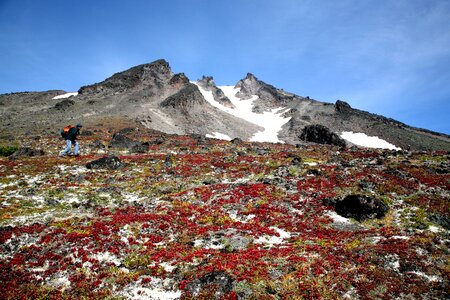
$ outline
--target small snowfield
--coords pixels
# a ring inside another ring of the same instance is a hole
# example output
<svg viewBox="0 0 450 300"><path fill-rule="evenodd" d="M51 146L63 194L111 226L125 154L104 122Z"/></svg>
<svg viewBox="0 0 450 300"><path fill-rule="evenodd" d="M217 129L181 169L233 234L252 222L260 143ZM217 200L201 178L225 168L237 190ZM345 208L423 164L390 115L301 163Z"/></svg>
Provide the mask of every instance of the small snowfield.
<svg viewBox="0 0 450 300"><path fill-rule="evenodd" d="M235 96L239 91L239 89L232 86L218 86L230 100L235 108L226 107L214 100L212 92L205 90L195 82L194 82L198 87L206 101L207 101L213 106L236 117L240 118L264 128L264 130L256 133L251 137L250 141L260 142L285 143L278 138L278 134L284 124L288 122L291 118L285 118L281 115L286 112L286 108L280 108L274 109L269 112L259 113L252 112L254 106L253 102L259 98L254 94L252 98L245 100L241 99ZM225 137L225 134L217 133L212 134L217 138Z"/></svg>
<svg viewBox="0 0 450 300"><path fill-rule="evenodd" d="M395 150L401 150L401 148L394 146L396 145L391 144L388 142L375 136L369 136L363 133L356 133L349 131L347 132L343 131L340 136L347 141L352 143L358 146L370 148L377 148Z"/></svg>
<svg viewBox="0 0 450 300"><path fill-rule="evenodd" d="M62 99L68 98L72 96L77 96L78 94L78 92L70 92L72 93L67 93L60 95L56 96L52 98L53 100Z"/></svg>

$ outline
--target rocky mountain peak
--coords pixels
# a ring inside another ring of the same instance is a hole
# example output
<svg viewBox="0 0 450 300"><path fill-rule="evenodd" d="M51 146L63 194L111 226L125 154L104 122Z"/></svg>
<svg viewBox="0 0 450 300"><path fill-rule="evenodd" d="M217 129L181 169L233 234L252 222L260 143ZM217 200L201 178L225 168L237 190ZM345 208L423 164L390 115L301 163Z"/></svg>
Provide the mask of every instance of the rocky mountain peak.
<svg viewBox="0 0 450 300"><path fill-rule="evenodd" d="M200 87L207 91L211 91L213 96L214 100L226 107L233 108L234 108L234 106L230 100L223 92L220 88L217 87L212 76L203 76L202 79L198 80L197 83Z"/></svg>
<svg viewBox="0 0 450 300"><path fill-rule="evenodd" d="M258 81L258 80L255 75L249 72L246 76L245 79L254 81Z"/></svg>
<svg viewBox="0 0 450 300"><path fill-rule="evenodd" d="M256 94L257 92L261 87L264 83L260 81L251 73L247 73L246 78L242 79L236 84L236 88L240 89L242 93L251 93Z"/></svg>
<svg viewBox="0 0 450 300"><path fill-rule="evenodd" d="M260 80L252 73L247 73L246 77L238 82L235 87L240 89L236 96L244 100L249 99L255 96L258 96L254 106L253 111L260 113L284 106L289 102L293 100L296 96L294 94L283 92L285 91L275 88L275 87Z"/></svg>
<svg viewBox="0 0 450 300"><path fill-rule="evenodd" d="M162 86L170 81L173 75L168 62L164 58L151 63L139 65L122 72L116 73L102 82L91 85L81 87L78 92L82 94L111 93L121 93L132 90L139 87L140 88L148 86Z"/></svg>
<svg viewBox="0 0 450 300"><path fill-rule="evenodd" d="M215 82L212 76L202 76L202 77L197 83L203 87L205 88L213 86L216 86Z"/></svg>

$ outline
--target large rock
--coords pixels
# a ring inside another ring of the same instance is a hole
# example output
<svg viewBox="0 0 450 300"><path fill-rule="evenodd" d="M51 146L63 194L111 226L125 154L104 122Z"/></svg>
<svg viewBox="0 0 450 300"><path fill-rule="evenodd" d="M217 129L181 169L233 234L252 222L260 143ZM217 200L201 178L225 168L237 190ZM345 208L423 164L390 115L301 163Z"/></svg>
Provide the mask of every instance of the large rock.
<svg viewBox="0 0 450 300"><path fill-rule="evenodd" d="M346 102L341 100L337 100L335 104L335 111L341 113L346 113L351 111L351 106Z"/></svg>
<svg viewBox="0 0 450 300"><path fill-rule="evenodd" d="M366 196L362 195L347 195L344 199L340 200L332 200L324 201L324 204L334 207L337 214L347 218L353 218L359 221L376 218L383 218L389 209L387 205L382 201L376 198Z"/></svg>
<svg viewBox="0 0 450 300"><path fill-rule="evenodd" d="M323 144L336 145L336 146L345 147L346 145L345 141L335 133L330 131L328 127L322 125L316 124L318 125L311 125L305 126L300 137L301 140L308 142Z"/></svg>
<svg viewBox="0 0 450 300"><path fill-rule="evenodd" d="M119 158L115 156L107 156L90 162L85 165L89 169L118 169L124 166L123 165L123 164Z"/></svg>

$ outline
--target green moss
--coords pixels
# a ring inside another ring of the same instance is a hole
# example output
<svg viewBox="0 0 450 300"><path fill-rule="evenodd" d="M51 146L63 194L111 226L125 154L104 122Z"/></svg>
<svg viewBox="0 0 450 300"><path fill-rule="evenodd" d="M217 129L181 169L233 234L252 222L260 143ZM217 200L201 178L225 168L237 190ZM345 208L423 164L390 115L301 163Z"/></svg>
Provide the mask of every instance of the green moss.
<svg viewBox="0 0 450 300"><path fill-rule="evenodd" d="M133 269L140 269L147 268L149 264L150 265L152 261L151 260L148 256L136 253L133 253L129 255L123 260L123 263L126 268Z"/></svg>
<svg viewBox="0 0 450 300"><path fill-rule="evenodd" d="M306 172L307 171L297 166L293 166L289 168L289 175L293 177L303 176Z"/></svg>
<svg viewBox="0 0 450 300"><path fill-rule="evenodd" d="M12 155L14 152L18 150L18 146L16 145L0 145L0 156L2 156L4 157Z"/></svg>
<svg viewBox="0 0 450 300"><path fill-rule="evenodd" d="M445 157L447 156L441 155L436 155L426 154L419 157L419 160L423 162L428 161L432 161L438 163L447 162L448 160L449 159Z"/></svg>
<svg viewBox="0 0 450 300"><path fill-rule="evenodd" d="M47 192L47 193L50 198L56 199L60 200L64 198L64 194L66 193L60 189L52 189Z"/></svg>

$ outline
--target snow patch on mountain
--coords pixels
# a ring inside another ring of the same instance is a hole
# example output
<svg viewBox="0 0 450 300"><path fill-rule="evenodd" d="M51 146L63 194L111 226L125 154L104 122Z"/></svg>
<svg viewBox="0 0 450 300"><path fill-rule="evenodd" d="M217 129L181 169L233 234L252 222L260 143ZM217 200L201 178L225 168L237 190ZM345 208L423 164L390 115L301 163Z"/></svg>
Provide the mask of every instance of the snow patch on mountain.
<svg viewBox="0 0 450 300"><path fill-rule="evenodd" d="M211 138L225 140L230 141L231 139L232 138L228 136L228 135L217 132L213 132L212 134L206 134L206 135L207 138Z"/></svg>
<svg viewBox="0 0 450 300"><path fill-rule="evenodd" d="M394 146L396 145L390 144L390 143L375 136L367 136L366 134L362 133L356 133L349 131L347 132L343 131L340 136L344 139L358 146L360 146L370 148L377 148L395 150L401 150L401 148Z"/></svg>
<svg viewBox="0 0 450 300"><path fill-rule="evenodd" d="M78 92L71 92L73 93L68 93L56 96L52 98L54 100L68 98L72 96L77 96L78 94Z"/></svg>
<svg viewBox="0 0 450 300"><path fill-rule="evenodd" d="M264 128L264 130L258 132L251 137L249 141L261 142L284 143L284 142L278 139L278 133L281 129L283 125L289 121L291 117L285 118L281 115L288 110L285 108L280 108L274 109L269 112L259 113L252 112L254 106L253 102L259 97L255 95L249 99L243 100L235 96L239 92L239 88L235 88L234 86L218 86L230 100L234 106L234 108L226 107L214 100L212 92L205 90L195 82L192 82L197 85L199 89L206 101L215 107L236 117L240 118Z"/></svg>

